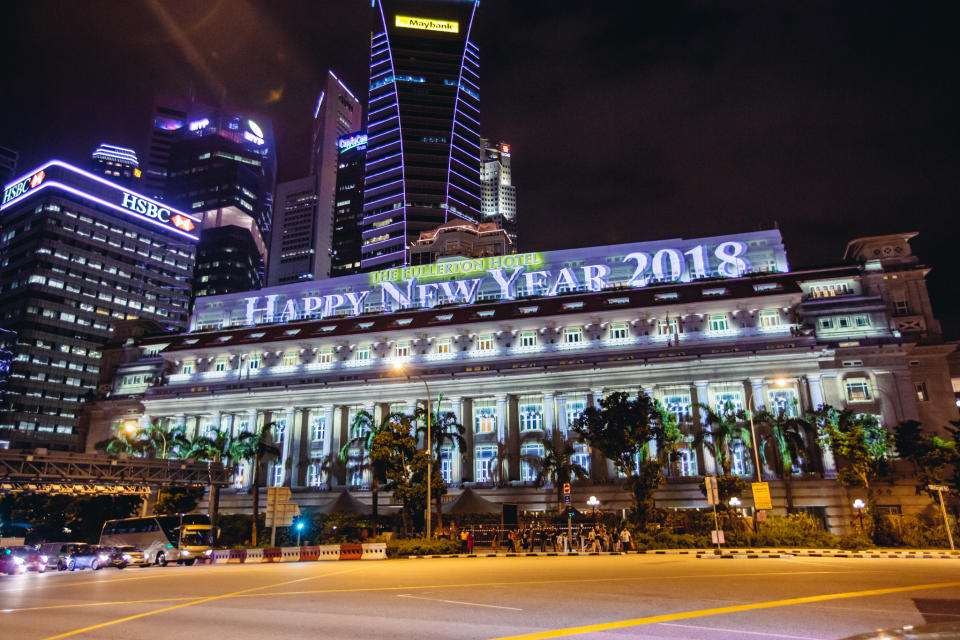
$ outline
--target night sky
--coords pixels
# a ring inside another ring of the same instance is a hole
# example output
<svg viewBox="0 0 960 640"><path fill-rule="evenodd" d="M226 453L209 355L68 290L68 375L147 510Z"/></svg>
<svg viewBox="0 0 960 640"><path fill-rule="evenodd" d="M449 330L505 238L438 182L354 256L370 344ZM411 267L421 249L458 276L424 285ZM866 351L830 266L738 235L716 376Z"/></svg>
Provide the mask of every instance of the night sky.
<svg viewBox="0 0 960 640"><path fill-rule="evenodd" d="M482 134L511 143L523 250L544 250L620 242L733 233L780 225L792 267L836 263L851 237L903 231L920 231L913 248L934 269L930 277L935 309L957 332L960 302L952 282L960 189L960 100L956 3L850 2L539 2L531 0L483 0L475 40L481 48ZM100 141L131 146L143 155L153 93L185 94L192 87L201 98L270 113L277 133L280 179L298 178L306 172L312 111L325 73L331 67L361 99L366 95L369 1L281 1L33 0L5 6L0 56L4 73L0 104L0 144L20 151L22 171L54 156L83 164Z"/></svg>

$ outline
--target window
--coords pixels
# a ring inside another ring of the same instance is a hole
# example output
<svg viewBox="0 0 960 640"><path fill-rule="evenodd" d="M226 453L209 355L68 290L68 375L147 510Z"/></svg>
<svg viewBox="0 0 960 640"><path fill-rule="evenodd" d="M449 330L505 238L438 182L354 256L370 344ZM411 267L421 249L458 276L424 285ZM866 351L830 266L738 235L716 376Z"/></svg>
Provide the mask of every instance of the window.
<svg viewBox="0 0 960 640"><path fill-rule="evenodd" d="M227 370L227 358L218 358L215 362L214 370L217 372L222 372Z"/></svg>
<svg viewBox="0 0 960 640"><path fill-rule="evenodd" d="M675 318L674 320L660 320L657 325L658 335L663 336L675 335L678 334L678 322Z"/></svg>
<svg viewBox="0 0 960 640"><path fill-rule="evenodd" d="M474 433L480 434L495 433L497 424L496 407L496 402L489 400L476 400L473 407L474 419Z"/></svg>
<svg viewBox="0 0 960 640"><path fill-rule="evenodd" d="M715 393L715 397L714 409L718 414L722 414L730 410L737 412L743 410L743 396L742 392L734 390L723 390Z"/></svg>
<svg viewBox="0 0 960 640"><path fill-rule="evenodd" d="M566 406L566 425L569 427L573 425L579 418L586 406L586 402L585 398L573 399L567 399Z"/></svg>
<svg viewBox="0 0 960 640"><path fill-rule="evenodd" d="M810 296L813 298L819 298L832 297L840 295L845 295L851 292L847 283L832 283L828 284L821 284L812 286L810 290Z"/></svg>
<svg viewBox="0 0 960 640"><path fill-rule="evenodd" d="M845 381L847 398L849 402L868 402L872 400L870 388L868 380L860 378L850 378Z"/></svg>
<svg viewBox="0 0 960 640"><path fill-rule="evenodd" d="M181 373L185 375L189 375L193 374L195 365L194 361L190 360L191 361L185 361L182 365L181 369Z"/></svg>
<svg viewBox="0 0 960 640"><path fill-rule="evenodd" d="M436 353L441 354L447 354L451 353L451 339L441 339L436 342Z"/></svg>
<svg viewBox="0 0 960 640"><path fill-rule="evenodd" d="M742 442L736 442L731 447L731 465L733 475L742 476L750 475L747 460L749 459L746 448Z"/></svg>
<svg viewBox="0 0 960 640"><path fill-rule="evenodd" d="M833 318L819 318L818 325L819 329L834 329L834 323Z"/></svg>
<svg viewBox="0 0 960 640"><path fill-rule="evenodd" d="M314 462L309 465L307 469L307 487L319 487L322 481L321 464Z"/></svg>
<svg viewBox="0 0 960 640"><path fill-rule="evenodd" d="M449 484L453 482L453 459L451 447L442 447L439 455L440 461L440 473L445 483Z"/></svg>
<svg viewBox="0 0 960 640"><path fill-rule="evenodd" d="M679 390L668 391L663 394L661 402L665 409L676 416L677 420L681 422L685 420L691 415L692 407L692 401L691 394L687 391Z"/></svg>
<svg viewBox="0 0 960 640"><path fill-rule="evenodd" d="M319 352L318 357L318 362L321 364L328 364L332 363L333 355L332 350L328 349L324 349Z"/></svg>
<svg viewBox="0 0 960 640"><path fill-rule="evenodd" d="M537 345L538 341L537 331L522 331L520 335L520 347L533 347Z"/></svg>
<svg viewBox="0 0 960 640"><path fill-rule="evenodd" d="M370 347L358 347L355 354L355 359L358 361L369 361L371 353Z"/></svg>
<svg viewBox="0 0 960 640"><path fill-rule="evenodd" d="M519 425L520 431L543 430L543 421L542 410L543 412L542 400L538 397L519 397L518 402Z"/></svg>
<svg viewBox="0 0 960 640"><path fill-rule="evenodd" d="M678 451L680 467L680 472L681 476L697 476L697 461L695 453L689 449L683 448Z"/></svg>
<svg viewBox="0 0 960 640"><path fill-rule="evenodd" d="M571 457L571 462L585 469L589 474L591 466L590 463L591 451L590 447L585 443L578 443L573 444L574 453Z"/></svg>
<svg viewBox="0 0 960 640"><path fill-rule="evenodd" d="M723 314L709 316L709 331L714 332L726 331L729 327L727 315Z"/></svg>
<svg viewBox="0 0 960 640"><path fill-rule="evenodd" d="M623 340L629 338L629 332L627 323L615 323L610 325L609 334L610 339L617 340Z"/></svg>
<svg viewBox="0 0 960 640"><path fill-rule="evenodd" d="M322 442L325 438L325 433L326 419L322 416L312 417L310 428L311 439L316 442Z"/></svg>
<svg viewBox="0 0 960 640"><path fill-rule="evenodd" d="M850 318L846 316L842 316L837 319L837 328L849 328L851 325Z"/></svg>
<svg viewBox="0 0 960 640"><path fill-rule="evenodd" d="M474 480L477 482L490 482L492 479L492 473L495 466L496 450L496 446L490 445L475 446L475 453L474 457L475 469Z"/></svg>
<svg viewBox="0 0 960 640"><path fill-rule="evenodd" d="M282 364L283 362L283 366L295 366L298 364L299 356L296 351L289 351L284 354Z"/></svg>
<svg viewBox="0 0 960 640"><path fill-rule="evenodd" d="M771 389L768 393L769 410L776 415L783 414L789 417L799 417L799 405L795 391L792 389Z"/></svg>
<svg viewBox="0 0 960 640"><path fill-rule="evenodd" d="M520 448L521 464L521 480L525 482L534 482L538 474L538 461L544 456L544 446L540 443L523 443Z"/></svg>
<svg viewBox="0 0 960 640"><path fill-rule="evenodd" d="M395 356L399 358L404 358L409 356L409 342L398 342L395 346Z"/></svg>
<svg viewBox="0 0 960 640"><path fill-rule="evenodd" d="M759 316L759 326L762 328L776 327L781 325L781 320L779 311L775 310L761 310Z"/></svg>
<svg viewBox="0 0 960 640"><path fill-rule="evenodd" d="M271 486L278 487L283 486L284 469L282 464L275 464L272 469Z"/></svg>
<svg viewBox="0 0 960 640"><path fill-rule="evenodd" d="M261 355L251 355L248 360L247 367L251 370L255 370L260 368L261 362Z"/></svg>
<svg viewBox="0 0 960 640"><path fill-rule="evenodd" d="M908 300L902 299L898 299L894 301L894 315L900 316L911 315L911 306Z"/></svg>
<svg viewBox="0 0 960 640"><path fill-rule="evenodd" d="M476 346L477 351L491 351L494 349L493 336L489 334L482 334L477 337Z"/></svg>
<svg viewBox="0 0 960 640"><path fill-rule="evenodd" d="M575 328L565 328L563 331L563 344L575 344L583 342L583 332L582 328L577 327Z"/></svg>
<svg viewBox="0 0 960 640"><path fill-rule="evenodd" d="M928 401L929 399L927 388L925 382L914 383L918 401Z"/></svg>
<svg viewBox="0 0 960 640"><path fill-rule="evenodd" d="M869 316L865 315L858 315L854 317L854 322L855 326L861 328L870 326L870 320Z"/></svg>

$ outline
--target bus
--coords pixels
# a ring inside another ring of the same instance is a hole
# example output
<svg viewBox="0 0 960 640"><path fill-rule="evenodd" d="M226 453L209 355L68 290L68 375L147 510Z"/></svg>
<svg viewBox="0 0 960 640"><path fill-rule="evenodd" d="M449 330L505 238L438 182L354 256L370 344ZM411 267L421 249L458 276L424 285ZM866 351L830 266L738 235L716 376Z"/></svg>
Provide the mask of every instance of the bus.
<svg viewBox="0 0 960 640"><path fill-rule="evenodd" d="M164 566L169 562L191 565L199 558L207 557L212 554L213 531L208 514L159 515L106 521L101 532L99 546L111 547L133 546L143 550L144 558L157 565Z"/></svg>

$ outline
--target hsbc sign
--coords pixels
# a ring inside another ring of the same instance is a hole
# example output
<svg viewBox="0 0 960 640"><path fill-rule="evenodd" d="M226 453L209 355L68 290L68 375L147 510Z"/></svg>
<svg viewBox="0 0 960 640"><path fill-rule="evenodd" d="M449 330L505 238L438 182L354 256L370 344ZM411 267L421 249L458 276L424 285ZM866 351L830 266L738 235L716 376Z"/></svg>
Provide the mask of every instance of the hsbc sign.
<svg viewBox="0 0 960 640"><path fill-rule="evenodd" d="M3 204L18 197L39 186L43 181L46 175L44 171L40 170L34 174L21 180L14 184L7 187L4 191L3 200Z"/></svg>
<svg viewBox="0 0 960 640"><path fill-rule="evenodd" d="M153 218L165 223L169 222L171 217L171 210L161 206L128 192L124 192L121 204L121 206L151 218Z"/></svg>

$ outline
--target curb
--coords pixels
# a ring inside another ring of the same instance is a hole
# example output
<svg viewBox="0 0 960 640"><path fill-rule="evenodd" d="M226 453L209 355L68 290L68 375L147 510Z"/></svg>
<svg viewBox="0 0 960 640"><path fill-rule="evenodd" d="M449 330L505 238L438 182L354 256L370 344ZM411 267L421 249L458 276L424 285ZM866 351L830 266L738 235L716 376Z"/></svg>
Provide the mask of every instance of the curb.
<svg viewBox="0 0 960 640"><path fill-rule="evenodd" d="M859 552L836 550L755 550L725 549L718 555L714 549L704 550L648 550L613 552L527 552L419 555L399 556L400 559L421 559L480 558L543 557L572 556L661 555L684 555L702 559L779 559L803 557L824 558L904 559L925 559L946 560L953 559L960 560L960 552L940 551L936 552L924 551L881 551Z"/></svg>

